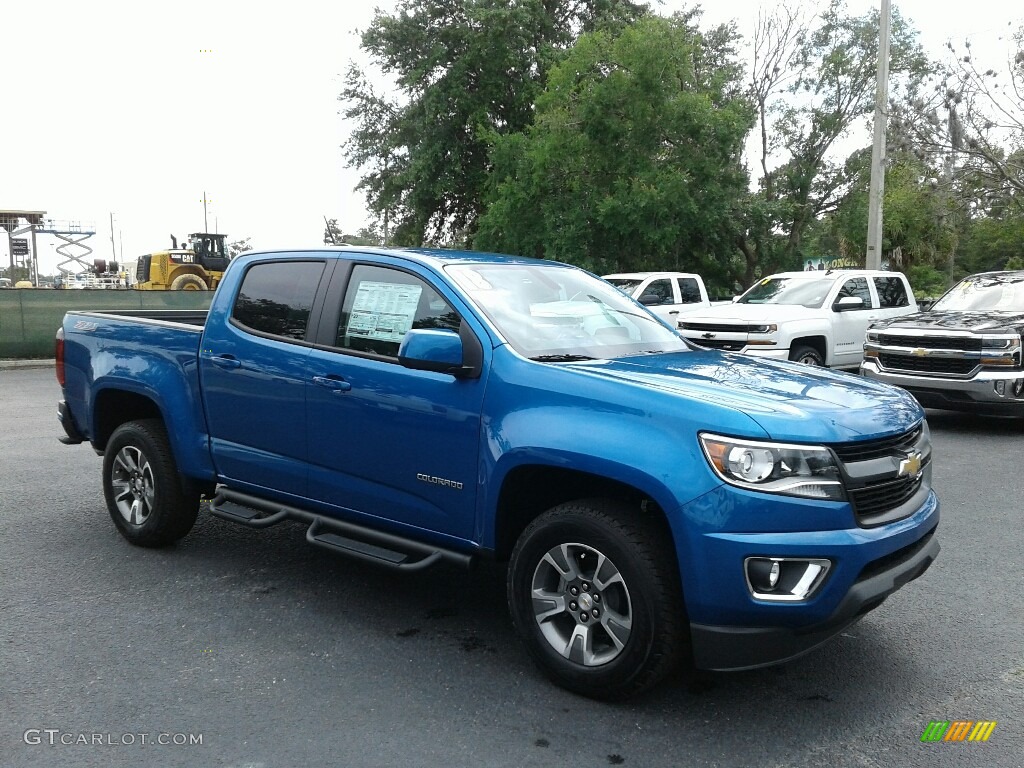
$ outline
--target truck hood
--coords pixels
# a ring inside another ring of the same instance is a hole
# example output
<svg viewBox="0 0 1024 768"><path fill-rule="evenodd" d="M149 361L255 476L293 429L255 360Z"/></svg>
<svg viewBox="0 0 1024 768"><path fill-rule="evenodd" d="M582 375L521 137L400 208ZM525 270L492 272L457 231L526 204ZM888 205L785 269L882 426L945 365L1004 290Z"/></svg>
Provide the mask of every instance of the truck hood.
<svg viewBox="0 0 1024 768"><path fill-rule="evenodd" d="M682 353L657 354L570 365L588 375L644 385L683 401L697 401L746 414L773 439L805 443L811 441L831 443L880 437L905 432L921 421L925 414L912 396L900 389L851 374L786 362L713 351L695 351Z"/></svg>
<svg viewBox="0 0 1024 768"><path fill-rule="evenodd" d="M874 323L872 330L911 330L915 329L954 330L977 332L1007 332L1020 331L1024 326L1024 312L1012 311L960 311L940 312L929 311L905 316L886 322Z"/></svg>
<svg viewBox="0 0 1024 768"><path fill-rule="evenodd" d="M687 322L729 323L746 324L753 322L788 322L796 320L821 317L824 310L817 308L813 309L798 305L764 304L741 304L732 302L705 308L697 314L687 315Z"/></svg>

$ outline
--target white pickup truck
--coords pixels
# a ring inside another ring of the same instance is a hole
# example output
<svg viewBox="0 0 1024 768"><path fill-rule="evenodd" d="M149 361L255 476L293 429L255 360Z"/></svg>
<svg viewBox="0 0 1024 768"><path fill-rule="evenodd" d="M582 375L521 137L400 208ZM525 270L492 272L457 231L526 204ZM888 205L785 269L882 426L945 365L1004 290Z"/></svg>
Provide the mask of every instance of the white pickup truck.
<svg viewBox="0 0 1024 768"><path fill-rule="evenodd" d="M685 338L702 346L815 365L856 369L862 361L865 331L871 323L917 312L918 306L908 281L902 273L853 269L780 273L761 279L730 304L710 308L705 312L688 315L678 322L679 333Z"/></svg>
<svg viewBox="0 0 1024 768"><path fill-rule="evenodd" d="M645 306L653 313L675 327L679 316L708 309L711 305L705 285L700 275L692 273L670 272L638 272L604 275L604 279Z"/></svg>

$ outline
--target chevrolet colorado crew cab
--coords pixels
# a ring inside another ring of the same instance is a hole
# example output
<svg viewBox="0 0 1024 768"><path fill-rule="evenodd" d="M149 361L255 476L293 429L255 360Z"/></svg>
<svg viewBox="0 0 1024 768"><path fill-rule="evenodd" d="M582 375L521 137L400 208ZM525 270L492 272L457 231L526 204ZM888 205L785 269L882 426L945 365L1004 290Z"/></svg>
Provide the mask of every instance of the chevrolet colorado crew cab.
<svg viewBox="0 0 1024 768"><path fill-rule="evenodd" d="M944 294L928 311L874 324L867 331L861 373L867 377L902 387L912 393L924 406L992 415L1024 416L1024 362L1022 358L1022 338L1024 334L1024 271L998 271L967 276Z"/></svg>
<svg viewBox="0 0 1024 768"><path fill-rule="evenodd" d="M152 547L171 544L190 532L205 494L211 514L258 529L288 520L305 524L309 543L376 564L414 572L441 561L467 567L482 557L507 562L507 596L514 626L540 668L558 684L587 696L618 700L652 686L688 657L701 669L746 669L790 659L822 643L924 572L938 553L939 503L931 486L931 444L923 409L901 389L843 374L694 347L627 296L593 274L556 262L475 253L350 247L246 254L231 262L206 314L68 312L56 337L56 372L64 394L58 410L67 443L87 441L102 455L102 486L112 522L130 543Z"/></svg>
<svg viewBox="0 0 1024 768"><path fill-rule="evenodd" d="M918 308L908 281L902 273L865 270L830 270L779 273L758 281L732 303L713 307L706 312L691 314L677 322L682 336L703 347L742 352L759 357L789 360L811 365L857 369L863 357L864 334L871 323L917 312Z"/></svg>

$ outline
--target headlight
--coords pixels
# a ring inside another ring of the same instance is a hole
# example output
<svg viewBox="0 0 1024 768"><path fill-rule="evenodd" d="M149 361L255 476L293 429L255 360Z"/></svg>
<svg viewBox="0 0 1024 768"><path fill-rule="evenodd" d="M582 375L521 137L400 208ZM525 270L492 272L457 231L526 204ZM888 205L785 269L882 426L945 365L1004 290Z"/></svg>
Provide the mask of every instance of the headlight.
<svg viewBox="0 0 1024 768"><path fill-rule="evenodd" d="M824 447L743 440L711 434L700 434L700 441L706 457L717 475L731 485L758 491L825 500L842 500L846 499L839 470L831 452Z"/></svg>
<svg viewBox="0 0 1024 768"><path fill-rule="evenodd" d="M1009 349L1013 344L1012 340L1008 338L983 338L981 344L982 349Z"/></svg>
<svg viewBox="0 0 1024 768"><path fill-rule="evenodd" d="M761 325L753 325L748 327L748 332L758 334L768 334L778 332L777 324L765 324Z"/></svg>
<svg viewBox="0 0 1024 768"><path fill-rule="evenodd" d="M867 342L872 343L879 343L880 338L880 334L878 332L868 331L866 335Z"/></svg>

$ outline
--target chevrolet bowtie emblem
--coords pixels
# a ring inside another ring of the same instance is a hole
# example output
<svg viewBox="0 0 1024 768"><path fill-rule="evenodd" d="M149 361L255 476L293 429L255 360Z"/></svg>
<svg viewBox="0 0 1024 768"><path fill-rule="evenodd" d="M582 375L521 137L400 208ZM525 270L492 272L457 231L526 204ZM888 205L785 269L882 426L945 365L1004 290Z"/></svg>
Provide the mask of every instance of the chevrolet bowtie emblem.
<svg viewBox="0 0 1024 768"><path fill-rule="evenodd" d="M701 335L701 338L708 339L715 338L715 334L714 333L706 332Z"/></svg>
<svg viewBox="0 0 1024 768"><path fill-rule="evenodd" d="M922 457L920 453L914 452L900 462L898 472L899 477L908 477L915 478L921 473L922 465Z"/></svg>
<svg viewBox="0 0 1024 768"><path fill-rule="evenodd" d="M915 348L912 353L915 356L925 356L928 354L926 349L920 348Z"/></svg>

